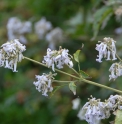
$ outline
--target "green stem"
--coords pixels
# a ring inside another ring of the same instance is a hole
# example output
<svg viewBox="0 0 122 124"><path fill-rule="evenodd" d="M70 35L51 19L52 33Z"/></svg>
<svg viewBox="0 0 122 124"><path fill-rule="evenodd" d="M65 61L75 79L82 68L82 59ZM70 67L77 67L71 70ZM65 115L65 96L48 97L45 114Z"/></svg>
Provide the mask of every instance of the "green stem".
<svg viewBox="0 0 122 124"><path fill-rule="evenodd" d="M84 79L80 77L80 78L75 76L62 71L57 69L55 69L56 71L61 73L72 77L77 79L81 81L85 81L83 82L90 84L103 88L111 90L122 94L122 91L109 87L105 86L106 85L99 84L95 82ZM33 62L43 66L46 67L48 67L44 64L34 60L27 57L23 57L26 59Z"/></svg>
<svg viewBox="0 0 122 124"><path fill-rule="evenodd" d="M80 66L78 61L78 67L80 73Z"/></svg>
<svg viewBox="0 0 122 124"><path fill-rule="evenodd" d="M94 85L100 87L110 90L114 91L118 93L121 93L122 95L122 91L109 87L105 86L106 85L99 84L95 82L84 79L81 80L84 81L86 83Z"/></svg>
<svg viewBox="0 0 122 124"><path fill-rule="evenodd" d="M63 83L68 83L72 82L72 81L65 81L54 80L51 82ZM73 82L79 81L77 80L73 81Z"/></svg>
<svg viewBox="0 0 122 124"><path fill-rule="evenodd" d="M74 68L71 68L78 76L79 74Z"/></svg>
<svg viewBox="0 0 122 124"><path fill-rule="evenodd" d="M121 62L122 60L116 53L116 56Z"/></svg>
<svg viewBox="0 0 122 124"><path fill-rule="evenodd" d="M35 63L43 66L48 68L48 66L46 66L46 65L42 63L29 58L24 56L24 58ZM81 79L80 78L75 76L62 71L57 69L54 70L56 71L69 76L77 79Z"/></svg>

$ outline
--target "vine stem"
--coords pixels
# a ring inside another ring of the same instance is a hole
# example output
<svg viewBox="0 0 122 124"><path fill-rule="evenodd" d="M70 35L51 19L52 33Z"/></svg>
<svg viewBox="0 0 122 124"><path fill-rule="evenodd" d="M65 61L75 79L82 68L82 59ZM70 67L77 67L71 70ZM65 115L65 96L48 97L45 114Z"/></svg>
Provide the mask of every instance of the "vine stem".
<svg viewBox="0 0 122 124"><path fill-rule="evenodd" d="M72 81L62 81L56 80L52 80L52 82L63 83L70 83Z"/></svg>
<svg viewBox="0 0 122 124"><path fill-rule="evenodd" d="M95 82L84 79L81 80L84 81L86 83L94 85L100 87L110 90L114 91L118 93L121 93L122 95L122 91L109 87L105 86L106 85L99 84Z"/></svg>
<svg viewBox="0 0 122 124"><path fill-rule="evenodd" d="M103 88L114 91L118 93L121 93L122 95L122 91L109 87L101 84L99 84L95 82L84 79L81 77L77 77L73 75L67 73L57 69L54 70L63 74L67 75L79 80L84 82L90 84ZM35 63L43 66L49 68L44 64L39 62L24 56L24 58ZM68 82L69 82L69 81L68 80Z"/></svg>
<svg viewBox="0 0 122 124"><path fill-rule="evenodd" d="M24 58L28 60L38 64L48 68L48 66L46 66L46 65L42 63L29 58L24 56ZM56 71L66 75L73 77L73 78L80 79L80 78L75 76L62 71L57 69L54 70Z"/></svg>
<svg viewBox="0 0 122 124"><path fill-rule="evenodd" d="M79 77L79 73L73 68L70 68L76 73Z"/></svg>
<svg viewBox="0 0 122 124"><path fill-rule="evenodd" d="M52 80L52 82L63 83L68 83L72 82L72 81L63 81L56 80ZM73 81L73 82L79 81L77 80Z"/></svg>
<svg viewBox="0 0 122 124"><path fill-rule="evenodd" d="M118 55L117 53L116 56L121 62L122 60Z"/></svg>

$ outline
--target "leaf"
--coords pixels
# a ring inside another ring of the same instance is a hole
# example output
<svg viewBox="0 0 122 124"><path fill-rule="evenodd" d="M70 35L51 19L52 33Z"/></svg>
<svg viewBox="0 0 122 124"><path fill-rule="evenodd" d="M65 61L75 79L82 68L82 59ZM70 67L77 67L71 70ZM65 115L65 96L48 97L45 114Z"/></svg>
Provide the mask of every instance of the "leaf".
<svg viewBox="0 0 122 124"><path fill-rule="evenodd" d="M79 55L81 50L77 50L74 54L73 53L75 61L79 63Z"/></svg>
<svg viewBox="0 0 122 124"><path fill-rule="evenodd" d="M115 124L122 124L122 110L117 110L116 113Z"/></svg>
<svg viewBox="0 0 122 124"><path fill-rule="evenodd" d="M74 93L72 94L76 95L76 86L74 82L70 82L69 85L69 89Z"/></svg>
<svg viewBox="0 0 122 124"><path fill-rule="evenodd" d="M95 15L94 13L94 18L93 29L94 35L92 39L93 41L95 39L103 22L105 19L106 21L106 17L107 19L110 14L112 15L113 14L113 10L112 7L108 6L105 6L96 11Z"/></svg>
<svg viewBox="0 0 122 124"><path fill-rule="evenodd" d="M81 72L79 72L83 78L91 78L88 74L81 70L79 71Z"/></svg>

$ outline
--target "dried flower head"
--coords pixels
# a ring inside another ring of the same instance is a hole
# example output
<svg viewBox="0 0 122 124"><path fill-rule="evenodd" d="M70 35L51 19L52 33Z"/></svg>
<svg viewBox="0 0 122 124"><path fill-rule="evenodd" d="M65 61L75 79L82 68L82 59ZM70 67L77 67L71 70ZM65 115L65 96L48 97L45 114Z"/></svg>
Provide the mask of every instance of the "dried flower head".
<svg viewBox="0 0 122 124"><path fill-rule="evenodd" d="M3 66L6 68L12 69L14 71L12 72L17 72L16 67L17 69L17 62L20 62L23 58L23 56L22 51L23 53L26 49L26 47L20 43L18 39L13 39L15 40L8 41L8 42L3 44L1 47L0 52L0 64L1 68Z"/></svg>

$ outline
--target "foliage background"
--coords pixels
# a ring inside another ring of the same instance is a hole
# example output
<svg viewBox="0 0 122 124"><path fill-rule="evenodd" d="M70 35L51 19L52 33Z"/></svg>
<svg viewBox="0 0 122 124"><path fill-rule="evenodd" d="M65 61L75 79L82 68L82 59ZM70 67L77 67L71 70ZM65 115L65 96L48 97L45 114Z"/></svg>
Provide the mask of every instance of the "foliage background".
<svg viewBox="0 0 122 124"><path fill-rule="evenodd" d="M109 36L114 38L117 42L118 53L121 57L121 49L122 45L121 40L121 35L117 35L115 32L115 28L121 27L122 21L117 21L114 13L115 9L121 4L112 4L108 6L101 0L87 0L87 2L84 0L20 0L0 0L0 43L1 45L7 41L7 31L6 26L7 22L10 17L17 17L24 21L28 20L32 22L33 24L37 21L42 17L46 17L46 19L52 23L54 27L59 27L63 29L64 33L64 42L61 44L63 48L69 49L72 55L76 50L81 48L83 42L84 47L80 56L81 64L81 69L88 73L92 78L91 80L98 82L102 84L122 90L122 78L120 77L114 82L109 82L109 74L108 70L113 61L107 62L105 61L101 64L95 61L96 57L98 53L95 49L96 44L98 40L101 40L105 37ZM71 101L75 98L79 97L81 100L81 106L86 102L88 98L92 95L97 98L101 98L103 100L108 98L110 94L115 94L114 92L94 86L81 82L77 87L77 94L75 97L69 89L68 86L66 86L55 93L55 95L51 98L46 98L39 93L34 87L33 82L35 79L35 75L41 74L50 70L46 68L33 63L26 60L23 60L18 66L18 73L14 73L7 69L0 68L0 123L3 124L34 124L32 123L39 124L81 124L88 124L84 121L80 121L77 117L78 111L72 110L72 105ZM42 61L43 57L46 53L46 51L48 44L46 41L38 40L36 36L32 33L26 36L28 40L27 49L24 55L28 57L32 58L38 61ZM108 23L106 20L107 25L104 29L100 30L101 25L109 15L111 14L110 18L108 18ZM60 74L55 79L64 80L71 78ZM106 124L110 121L114 121L114 115L108 120L104 120L103 123ZM72 71L66 67L62 70L72 73ZM77 69L77 65L75 64L75 69ZM114 1L115 0L111 0L107 2Z"/></svg>

